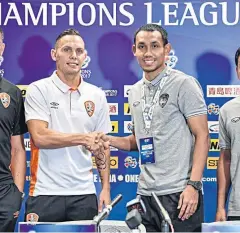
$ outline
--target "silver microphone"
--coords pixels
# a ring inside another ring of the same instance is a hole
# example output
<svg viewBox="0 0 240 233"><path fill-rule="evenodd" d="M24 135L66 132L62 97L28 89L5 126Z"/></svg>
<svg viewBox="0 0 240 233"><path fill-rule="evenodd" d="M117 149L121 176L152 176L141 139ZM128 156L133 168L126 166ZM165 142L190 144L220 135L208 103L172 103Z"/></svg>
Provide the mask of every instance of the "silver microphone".
<svg viewBox="0 0 240 233"><path fill-rule="evenodd" d="M156 194L153 192L152 193L152 197L153 195L154 199L158 206L160 210L160 212L164 220L170 225L172 225L172 223L168 213L164 207L162 205Z"/></svg>
<svg viewBox="0 0 240 233"><path fill-rule="evenodd" d="M120 194L116 196L111 203L104 208L103 211L96 216L94 217L93 221L97 224L98 224L104 219L108 216L113 207L122 199L122 195Z"/></svg>

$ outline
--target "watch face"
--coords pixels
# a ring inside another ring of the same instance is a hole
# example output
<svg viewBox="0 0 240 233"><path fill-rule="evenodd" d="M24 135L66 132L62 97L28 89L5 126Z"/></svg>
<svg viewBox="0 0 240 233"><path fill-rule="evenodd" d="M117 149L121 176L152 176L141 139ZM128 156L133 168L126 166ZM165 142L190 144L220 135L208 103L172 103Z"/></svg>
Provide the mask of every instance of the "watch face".
<svg viewBox="0 0 240 233"><path fill-rule="evenodd" d="M199 191L202 187L202 183L199 181L200 182L196 182L197 189L199 189Z"/></svg>

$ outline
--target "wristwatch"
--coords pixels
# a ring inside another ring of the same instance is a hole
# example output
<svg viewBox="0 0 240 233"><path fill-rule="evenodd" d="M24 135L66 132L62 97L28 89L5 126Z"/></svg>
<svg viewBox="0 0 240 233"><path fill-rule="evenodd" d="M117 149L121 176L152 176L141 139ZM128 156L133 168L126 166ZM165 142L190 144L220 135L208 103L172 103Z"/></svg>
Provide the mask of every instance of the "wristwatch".
<svg viewBox="0 0 240 233"><path fill-rule="evenodd" d="M188 180L187 185L191 185L193 187L197 190L200 191L202 188L202 182L200 181L194 181Z"/></svg>

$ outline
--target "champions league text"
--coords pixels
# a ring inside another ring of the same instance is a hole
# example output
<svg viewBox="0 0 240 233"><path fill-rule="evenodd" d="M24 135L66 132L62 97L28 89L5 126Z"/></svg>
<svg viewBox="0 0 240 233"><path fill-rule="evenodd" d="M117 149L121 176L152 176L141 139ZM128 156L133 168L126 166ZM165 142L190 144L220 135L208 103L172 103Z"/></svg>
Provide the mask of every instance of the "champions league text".
<svg viewBox="0 0 240 233"><path fill-rule="evenodd" d="M129 2L119 3L112 3L110 7L103 3L90 3L86 2L82 3L76 3L72 2L66 3L46 3L36 4L27 2L23 3L0 3L0 25L5 26L14 21L19 26L26 26L33 25L46 26L48 25L57 26L59 17L67 17L69 26L79 26L77 25L88 27L94 25L102 26L107 23L113 26L120 26L125 27L134 24L135 18L133 13L134 7L134 3ZM145 23L158 23L165 26L180 26L186 23L190 23L197 26L200 25L212 26L216 25L220 22L228 26L233 26L239 24L240 2L231 3L231 1L219 2L220 3L210 2L200 2L199 3L183 2L180 3L176 2L164 2L154 3L150 2L137 4L143 4L144 10L138 13L146 20ZM235 8L234 12L229 12L228 7L229 4L234 4Z"/></svg>

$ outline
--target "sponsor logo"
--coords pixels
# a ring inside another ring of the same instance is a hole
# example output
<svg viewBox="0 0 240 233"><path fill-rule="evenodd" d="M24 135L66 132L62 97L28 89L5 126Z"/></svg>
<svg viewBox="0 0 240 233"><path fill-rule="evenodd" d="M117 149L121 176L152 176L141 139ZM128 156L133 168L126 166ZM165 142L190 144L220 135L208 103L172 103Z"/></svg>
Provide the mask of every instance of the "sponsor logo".
<svg viewBox="0 0 240 233"><path fill-rule="evenodd" d="M124 115L131 115L130 111L130 107L128 103L124 103Z"/></svg>
<svg viewBox="0 0 240 233"><path fill-rule="evenodd" d="M219 139L211 139L210 144L210 150L208 151L220 151L219 144Z"/></svg>
<svg viewBox="0 0 240 233"><path fill-rule="evenodd" d="M240 120L240 117L235 117L231 119L231 122L236 123Z"/></svg>
<svg viewBox="0 0 240 233"><path fill-rule="evenodd" d="M112 126L112 130L111 133L118 133L118 121L111 121Z"/></svg>
<svg viewBox="0 0 240 233"><path fill-rule="evenodd" d="M25 150L28 151L32 150L31 149L31 143L29 138L25 138L24 141Z"/></svg>
<svg viewBox="0 0 240 233"><path fill-rule="evenodd" d="M219 157L208 157L207 162L207 169L217 169L217 168Z"/></svg>
<svg viewBox="0 0 240 233"><path fill-rule="evenodd" d="M124 97L128 97L129 94L132 87L132 85L124 85Z"/></svg>
<svg viewBox="0 0 240 233"><path fill-rule="evenodd" d="M210 115L214 114L212 115L219 115L219 111L220 109L219 105L217 105L214 103L210 103L208 106L208 114Z"/></svg>
<svg viewBox="0 0 240 233"><path fill-rule="evenodd" d="M219 122L217 121L208 121L209 134L210 133L219 133Z"/></svg>
<svg viewBox="0 0 240 233"><path fill-rule="evenodd" d="M118 103L108 103L109 109L109 114L112 115L118 115Z"/></svg>
<svg viewBox="0 0 240 233"><path fill-rule="evenodd" d="M216 182L217 180L217 178L215 177L203 177L202 180L202 182Z"/></svg>
<svg viewBox="0 0 240 233"><path fill-rule="evenodd" d="M118 157L116 156L111 156L110 159L110 168L113 169L118 169ZM95 160L95 158L93 155L92 158L93 168L96 169L97 168Z"/></svg>
<svg viewBox="0 0 240 233"><path fill-rule="evenodd" d="M117 90L102 90L104 91L106 96L111 97L117 96L118 92Z"/></svg>
<svg viewBox="0 0 240 233"><path fill-rule="evenodd" d="M82 66L82 70L83 69L87 68L91 60L90 56L87 56L84 61ZM86 52L87 52L87 51L86 50Z"/></svg>
<svg viewBox="0 0 240 233"><path fill-rule="evenodd" d="M27 90L28 86L29 85L17 85L17 86L21 91L22 97L25 97L26 95Z"/></svg>
<svg viewBox="0 0 240 233"><path fill-rule="evenodd" d="M85 102L84 103L85 108L87 112L87 113L89 116L90 118L92 116L95 110L95 104L91 101L87 101Z"/></svg>
<svg viewBox="0 0 240 233"><path fill-rule="evenodd" d="M1 102L4 107L4 108L8 108L10 104L11 100L10 96L6 93L4 92L2 93L0 93L0 96Z"/></svg>
<svg viewBox="0 0 240 233"><path fill-rule="evenodd" d="M240 85L207 85L207 97L236 97L240 95Z"/></svg>
<svg viewBox="0 0 240 233"><path fill-rule="evenodd" d="M109 178L110 182L111 183L115 183L119 181L119 178L117 177L120 177L115 174L110 174L110 178L109 176L110 180ZM101 182L101 179L98 174L94 174L93 177L94 182Z"/></svg>
<svg viewBox="0 0 240 233"><path fill-rule="evenodd" d="M119 182L123 182L123 181L127 183L138 183L139 177L139 175L133 174L127 174L123 175L119 175L118 174L117 179Z"/></svg>
<svg viewBox="0 0 240 233"><path fill-rule="evenodd" d="M136 158L131 157L133 156L129 156L125 158L124 162L124 166L127 168L130 168L128 167L132 168L136 168L138 164L137 160L136 159Z"/></svg>
<svg viewBox="0 0 240 233"><path fill-rule="evenodd" d="M91 70L81 70L80 73L81 73L81 77L84 79L89 79L91 76Z"/></svg>
<svg viewBox="0 0 240 233"><path fill-rule="evenodd" d="M124 133L132 133L133 131L133 127L134 129L132 122L133 121L124 121Z"/></svg>
<svg viewBox="0 0 240 233"><path fill-rule="evenodd" d="M175 51L172 49L169 54L170 55L166 56L165 60L165 64L170 67L173 68L175 67L178 61L178 57L175 55Z"/></svg>

